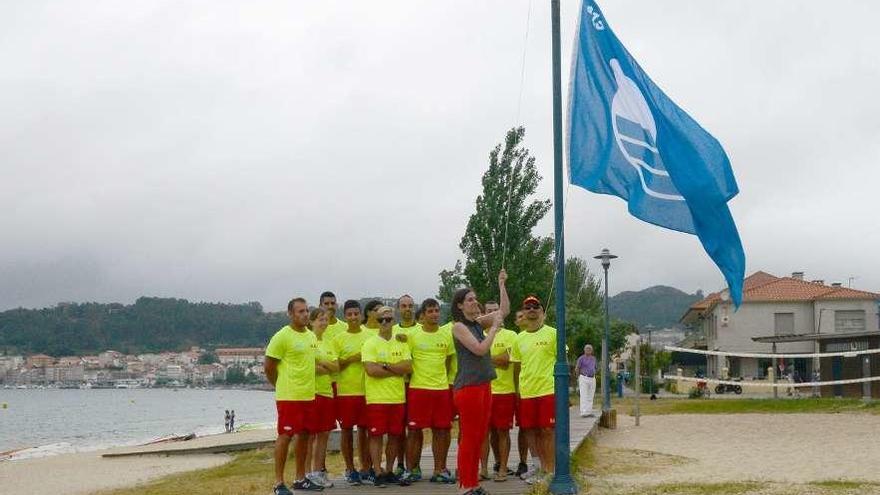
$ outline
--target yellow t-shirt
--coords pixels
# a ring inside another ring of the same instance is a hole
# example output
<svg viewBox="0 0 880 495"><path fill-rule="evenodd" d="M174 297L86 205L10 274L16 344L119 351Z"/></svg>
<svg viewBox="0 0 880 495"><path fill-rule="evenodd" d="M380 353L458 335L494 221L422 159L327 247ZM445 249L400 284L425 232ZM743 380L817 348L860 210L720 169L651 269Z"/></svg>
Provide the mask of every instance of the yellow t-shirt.
<svg viewBox="0 0 880 495"><path fill-rule="evenodd" d="M392 326L392 335L395 336L402 333L408 335L415 330L421 328L421 326L419 323L415 323L411 326L407 327L401 327L399 323Z"/></svg>
<svg viewBox="0 0 880 495"><path fill-rule="evenodd" d="M491 382L491 388L492 394L506 394L515 393L514 372L514 364L511 362L507 369L495 368L497 378ZM517 333L511 330L502 328L496 333L491 350L491 356L495 357L511 350L517 338Z"/></svg>
<svg viewBox="0 0 880 495"><path fill-rule="evenodd" d="M447 357L456 354L452 338L451 332L445 332L438 328L435 332L427 332L421 327L408 333L408 342L412 357L413 365L413 371L410 383L411 388L434 390L443 390L448 389L448 381L446 363Z"/></svg>
<svg viewBox="0 0 880 495"><path fill-rule="evenodd" d="M348 327L347 321L338 318L336 323L329 324L325 330L323 338L331 341L339 334L346 331Z"/></svg>
<svg viewBox="0 0 880 495"><path fill-rule="evenodd" d="M339 334L344 332L347 330L348 326L346 321L341 319L337 319L337 322L333 324L328 324L321 339L332 343L334 338ZM338 378L338 372L337 372L330 375L332 382L337 382Z"/></svg>
<svg viewBox="0 0 880 495"><path fill-rule="evenodd" d="M453 358L451 359L450 366L447 375L448 388L452 386L455 380L457 373L458 367L457 355L453 344ZM450 339L454 340L452 332L452 328L454 324L454 321L451 321L441 326L440 326L438 331L442 331L449 335Z"/></svg>
<svg viewBox="0 0 880 495"><path fill-rule="evenodd" d="M337 356L332 344L327 338L318 341L317 358L320 361L337 361ZM328 374L316 375L316 394L322 396L332 398L333 396L332 383L332 375Z"/></svg>
<svg viewBox="0 0 880 495"><path fill-rule="evenodd" d="M279 401L308 401L314 399L316 386L315 373L315 365L318 343L316 336L310 331L306 329L301 332L295 330L286 325L272 336L266 349L265 356L279 360L278 375L275 387L275 398Z"/></svg>
<svg viewBox="0 0 880 495"><path fill-rule="evenodd" d="M356 333L352 333L347 330L333 337L332 346L339 360L345 359L361 352L361 349L365 341L370 337L376 335L376 332L365 327L360 327L360 331ZM340 396L364 396L365 392L364 387L364 370L362 362L357 361L350 364L339 372L337 379L337 394Z"/></svg>
<svg viewBox="0 0 880 495"><path fill-rule="evenodd" d="M524 399L554 394L554 369L556 353L557 332L555 328L545 325L534 332L523 331L518 334L512 349L511 361L521 363L519 378L520 385L519 390L520 397Z"/></svg>
<svg viewBox="0 0 880 495"><path fill-rule="evenodd" d="M411 360L409 346L393 338L386 340L377 334L367 339L362 348L362 361L365 362L394 364L403 361ZM401 404L405 402L405 393L404 378L400 376L394 376L378 378L365 375L366 404Z"/></svg>

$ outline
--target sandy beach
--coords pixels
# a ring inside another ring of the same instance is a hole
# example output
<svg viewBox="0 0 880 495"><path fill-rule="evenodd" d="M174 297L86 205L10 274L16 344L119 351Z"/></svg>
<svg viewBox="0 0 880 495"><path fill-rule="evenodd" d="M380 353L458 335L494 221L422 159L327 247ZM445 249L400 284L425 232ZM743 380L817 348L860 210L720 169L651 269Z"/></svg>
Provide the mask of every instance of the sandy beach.
<svg viewBox="0 0 880 495"><path fill-rule="evenodd" d="M143 456L107 459L101 457L102 452L66 454L42 458L0 462L0 477L3 495L31 495L35 493L63 493L67 495L89 494L97 491L134 485L175 473L217 466L229 461L232 457L222 454L167 456Z"/></svg>
<svg viewBox="0 0 880 495"><path fill-rule="evenodd" d="M620 416L618 430L600 430L596 441L600 448L625 451L633 457L649 458L654 469L622 469L608 477L607 482L625 486L679 482L703 483L712 482L768 481L786 483L805 483L828 480L849 480L880 481L880 441L875 434L880 428L880 416L840 414L740 414L736 415L659 415L641 417L641 427L634 427L634 417Z"/></svg>
<svg viewBox="0 0 880 495"><path fill-rule="evenodd" d="M151 455L108 458L101 456L106 453L141 453L146 454L157 451L199 449L235 444L273 441L275 436L274 429L239 432L231 435L210 435L183 442L172 442L136 447L123 447L93 452L57 455L48 457L0 462L0 477L4 495L30 495L38 491L66 493L66 495L87 494L97 491L134 485L175 473L218 466L230 460L232 456L223 454Z"/></svg>

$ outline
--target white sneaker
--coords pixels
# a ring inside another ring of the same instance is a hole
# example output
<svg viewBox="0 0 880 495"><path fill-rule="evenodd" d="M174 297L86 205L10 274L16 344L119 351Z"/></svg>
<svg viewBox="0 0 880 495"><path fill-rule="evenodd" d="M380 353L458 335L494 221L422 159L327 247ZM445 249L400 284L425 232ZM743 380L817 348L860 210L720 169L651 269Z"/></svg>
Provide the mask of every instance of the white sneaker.
<svg viewBox="0 0 880 495"><path fill-rule="evenodd" d="M547 477L547 473L545 473L540 469L536 469L534 473L529 477L524 480L526 484L530 485L539 484L545 482Z"/></svg>
<svg viewBox="0 0 880 495"><path fill-rule="evenodd" d="M331 488L335 485L334 484L329 478L327 472L323 471L319 473L322 481L325 488Z"/></svg>
<svg viewBox="0 0 880 495"><path fill-rule="evenodd" d="M310 472L306 474L306 479L307 479L314 484L321 487L326 488L321 472Z"/></svg>
<svg viewBox="0 0 880 495"><path fill-rule="evenodd" d="M534 465L530 465L527 471L520 475L520 479L524 480L525 481L535 476L538 471L539 473L540 469Z"/></svg>

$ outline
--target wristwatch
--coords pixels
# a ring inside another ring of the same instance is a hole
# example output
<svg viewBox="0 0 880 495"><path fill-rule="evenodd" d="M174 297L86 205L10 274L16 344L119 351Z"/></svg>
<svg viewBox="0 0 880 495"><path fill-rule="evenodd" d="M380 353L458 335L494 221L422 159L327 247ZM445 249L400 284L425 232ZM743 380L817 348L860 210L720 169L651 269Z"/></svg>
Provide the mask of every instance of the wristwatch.
<svg viewBox="0 0 880 495"><path fill-rule="evenodd" d="M384 370L388 370L389 368L389 367L388 363L382 363L382 367Z"/></svg>

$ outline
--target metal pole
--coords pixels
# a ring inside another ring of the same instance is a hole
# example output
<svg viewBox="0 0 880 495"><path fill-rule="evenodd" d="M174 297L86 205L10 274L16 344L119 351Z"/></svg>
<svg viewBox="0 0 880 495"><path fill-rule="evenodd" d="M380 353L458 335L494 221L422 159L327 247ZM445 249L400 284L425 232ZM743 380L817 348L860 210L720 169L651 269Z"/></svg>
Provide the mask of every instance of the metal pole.
<svg viewBox="0 0 880 495"><path fill-rule="evenodd" d="M603 264L605 284L604 304L605 310L605 324L602 348L602 359L603 375L602 379L603 393L603 414L607 413L611 408L610 379L609 352L608 353L610 326L610 320L608 298L608 264Z"/></svg>
<svg viewBox="0 0 880 495"><path fill-rule="evenodd" d="M773 383L775 384L778 379L778 371L777 358L773 356L772 360L773 374ZM773 386L773 398L778 400L778 387ZM772 343L772 353L775 355L777 351L776 343Z"/></svg>
<svg viewBox="0 0 880 495"><path fill-rule="evenodd" d="M563 199L562 111L560 31L560 7L559 0L551 0L553 111L554 151L554 193L556 288L557 359L554 371L555 383L555 469L554 478L549 487L552 494L577 494L577 488L570 473L569 388L569 371L566 358L565 277Z"/></svg>
<svg viewBox="0 0 880 495"><path fill-rule="evenodd" d="M641 341L640 336L637 339L635 353L635 380L636 392L634 405L635 411L635 425L640 426L640 406L639 401L641 392L640 361L640 351Z"/></svg>

